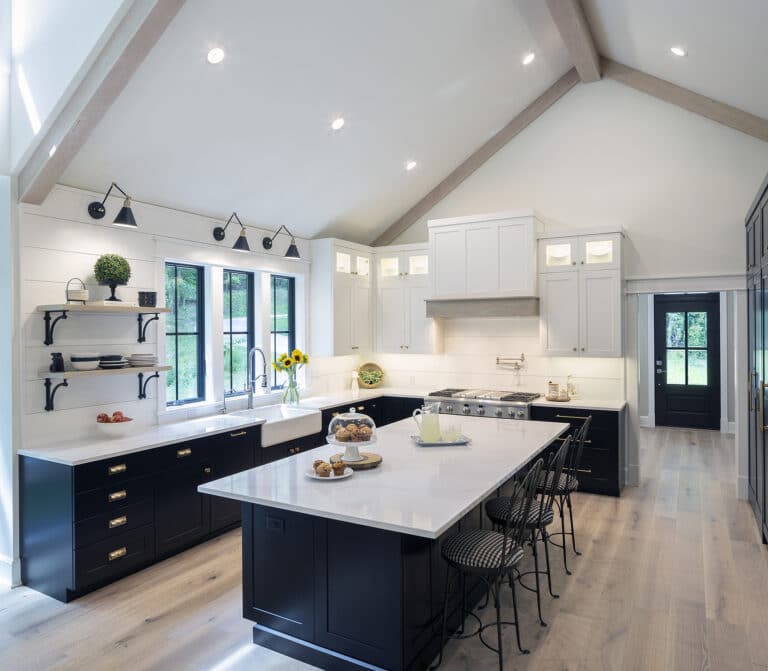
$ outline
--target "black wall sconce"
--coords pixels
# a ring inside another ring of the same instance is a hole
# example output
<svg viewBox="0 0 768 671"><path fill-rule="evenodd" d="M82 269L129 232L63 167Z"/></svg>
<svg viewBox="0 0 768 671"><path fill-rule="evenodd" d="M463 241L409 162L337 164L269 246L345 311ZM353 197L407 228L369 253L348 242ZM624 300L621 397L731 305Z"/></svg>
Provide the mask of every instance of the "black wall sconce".
<svg viewBox="0 0 768 671"><path fill-rule="evenodd" d="M96 201L92 202L88 205L88 212L91 217L98 220L103 218L106 212L105 203L113 188L116 189L125 197L123 205L113 222L114 225L134 229L138 227L131 208L131 198L113 181L104 198L101 202Z"/></svg>
<svg viewBox="0 0 768 671"><path fill-rule="evenodd" d="M264 249L268 250L272 249L274 240L281 231L285 231L285 233L291 237L291 240L288 248L284 256L285 258L300 259L300 254L295 241L295 238L283 224L275 233L272 237L267 236L263 238L262 243Z"/></svg>
<svg viewBox="0 0 768 671"><path fill-rule="evenodd" d="M223 241L225 237L225 232L230 223L234 220L240 225L241 229L238 237L232 248L233 250L245 252L249 252L250 248L247 240L245 227L240 220L236 212L233 212L224 227L215 227L213 230L213 238L218 241Z"/></svg>

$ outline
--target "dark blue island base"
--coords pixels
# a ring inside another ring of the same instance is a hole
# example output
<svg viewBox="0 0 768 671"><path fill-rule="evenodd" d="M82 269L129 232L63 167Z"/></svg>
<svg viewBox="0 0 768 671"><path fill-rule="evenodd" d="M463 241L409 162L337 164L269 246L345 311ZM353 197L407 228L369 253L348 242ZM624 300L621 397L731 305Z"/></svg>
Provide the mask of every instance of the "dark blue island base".
<svg viewBox="0 0 768 671"><path fill-rule="evenodd" d="M323 669L384 669L402 671L428 668L439 651L443 599L447 567L440 554L442 540L461 529L491 528L479 505L436 540L302 514L244 502L242 509L243 539L243 617L254 621L253 642ZM473 608L486 594L481 581L466 581L463 591L466 608ZM463 593L455 588L450 606L449 626L459 627Z"/></svg>

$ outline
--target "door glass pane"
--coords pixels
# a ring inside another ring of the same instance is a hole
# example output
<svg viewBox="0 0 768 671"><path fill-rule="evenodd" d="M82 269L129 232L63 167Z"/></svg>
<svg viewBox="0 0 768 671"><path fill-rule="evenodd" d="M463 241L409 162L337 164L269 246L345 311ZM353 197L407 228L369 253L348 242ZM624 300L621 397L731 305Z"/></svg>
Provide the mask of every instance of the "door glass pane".
<svg viewBox="0 0 768 671"><path fill-rule="evenodd" d="M666 347L685 347L685 312L668 312L666 315Z"/></svg>
<svg viewBox="0 0 768 671"><path fill-rule="evenodd" d="M560 266L571 265L572 260L571 255L571 243L564 243L562 244L547 244L546 246L545 261L547 266Z"/></svg>
<svg viewBox="0 0 768 671"><path fill-rule="evenodd" d="M705 386L708 384L707 365L707 350L688 350L688 385L694 385Z"/></svg>
<svg viewBox="0 0 768 671"><path fill-rule="evenodd" d="M604 264L613 262L613 241L609 240L603 240L601 241L587 241L585 247L585 264Z"/></svg>
<svg viewBox="0 0 768 671"><path fill-rule="evenodd" d="M398 276L399 272L399 257L385 257L380 259L380 273L382 277L391 277Z"/></svg>
<svg viewBox="0 0 768 671"><path fill-rule="evenodd" d="M667 350L666 357L666 384L685 385L685 350Z"/></svg>
<svg viewBox="0 0 768 671"><path fill-rule="evenodd" d="M688 328L687 341L687 347L697 347L707 348L707 312L689 312L687 315L687 324Z"/></svg>
<svg viewBox="0 0 768 671"><path fill-rule="evenodd" d="M336 272L348 274L351 272L351 258L350 254L345 253L341 252L336 252Z"/></svg>
<svg viewBox="0 0 768 671"><path fill-rule="evenodd" d="M357 274L361 276L368 276L370 263L369 258L365 257L358 256L356 260L357 266Z"/></svg>
<svg viewBox="0 0 768 671"><path fill-rule="evenodd" d="M409 267L408 271L410 275L421 275L428 274L429 259L428 255L414 255L409 257Z"/></svg>

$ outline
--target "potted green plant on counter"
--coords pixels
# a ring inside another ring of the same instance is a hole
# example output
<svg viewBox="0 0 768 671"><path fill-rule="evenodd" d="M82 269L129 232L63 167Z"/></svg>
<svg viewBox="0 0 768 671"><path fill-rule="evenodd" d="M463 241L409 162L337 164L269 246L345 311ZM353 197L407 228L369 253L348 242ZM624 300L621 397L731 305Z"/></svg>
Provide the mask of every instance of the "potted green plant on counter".
<svg viewBox="0 0 768 671"><path fill-rule="evenodd" d="M100 257L95 264L94 269L94 273L97 281L102 285L108 285L112 295L106 300L119 302L121 300L115 296L115 292L118 285L126 285L131 275L131 270L128 261L122 256L115 254L105 254Z"/></svg>

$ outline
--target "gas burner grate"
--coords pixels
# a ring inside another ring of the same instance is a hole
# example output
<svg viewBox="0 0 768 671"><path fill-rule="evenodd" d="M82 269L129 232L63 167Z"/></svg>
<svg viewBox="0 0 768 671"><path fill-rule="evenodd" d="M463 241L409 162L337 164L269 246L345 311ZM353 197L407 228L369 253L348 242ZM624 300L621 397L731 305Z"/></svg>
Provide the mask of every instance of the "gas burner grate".
<svg viewBox="0 0 768 671"><path fill-rule="evenodd" d="M444 397L450 397L454 395L464 391L464 389L458 388L448 388L440 390L428 394L429 396Z"/></svg>
<svg viewBox="0 0 768 671"><path fill-rule="evenodd" d="M499 400L506 401L516 401L529 402L534 400L540 397L540 393L526 392L509 392Z"/></svg>

